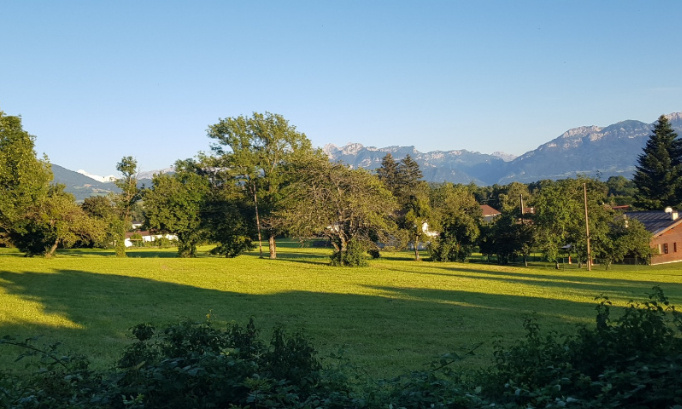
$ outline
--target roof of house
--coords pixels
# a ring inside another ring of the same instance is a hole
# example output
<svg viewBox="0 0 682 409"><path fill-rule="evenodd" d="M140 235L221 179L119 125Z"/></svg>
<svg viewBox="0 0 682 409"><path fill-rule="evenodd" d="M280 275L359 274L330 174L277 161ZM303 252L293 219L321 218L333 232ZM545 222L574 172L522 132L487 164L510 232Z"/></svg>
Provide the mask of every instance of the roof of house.
<svg viewBox="0 0 682 409"><path fill-rule="evenodd" d="M482 205L480 205L483 217L494 216L495 216L502 215L500 214L502 213L497 210L486 204Z"/></svg>
<svg viewBox="0 0 682 409"><path fill-rule="evenodd" d="M635 219L641 222L648 231L652 233L654 237L659 235L681 223L682 223L682 218L675 216L677 212L672 213L661 210L662 211L648 211L626 212L625 215L629 218Z"/></svg>

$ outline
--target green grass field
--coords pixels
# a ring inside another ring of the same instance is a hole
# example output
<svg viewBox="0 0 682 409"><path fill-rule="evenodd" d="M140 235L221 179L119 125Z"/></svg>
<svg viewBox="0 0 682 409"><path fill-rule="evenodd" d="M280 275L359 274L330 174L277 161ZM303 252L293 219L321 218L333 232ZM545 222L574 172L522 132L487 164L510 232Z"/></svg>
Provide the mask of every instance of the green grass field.
<svg viewBox="0 0 682 409"><path fill-rule="evenodd" d="M63 250L55 259L25 258L13 250L0 249L0 334L24 338L40 335L45 342L62 341L65 349L86 353L97 367L111 366L130 339L129 328L143 322L162 324L181 319L204 320L209 312L215 322L245 322L252 316L267 338L270 328L281 324L290 331L304 329L323 357L343 349L346 357L373 376L387 376L421 367L443 353L463 351L480 342L484 343L463 365L470 368L491 362L492 341L498 338L508 343L523 336L523 319L534 314L544 330L570 331L573 324L594 322L596 296L605 295L622 306L630 299L643 300L654 285L660 285L674 304L682 302L682 264L655 266L615 266L609 271L598 265L590 272L573 267L560 270L539 263L528 268L468 263L448 263L414 262L410 253L386 253L366 268L338 268L327 266L329 249L300 248L297 243L282 241L277 260L259 259L256 251L234 259L212 257L203 252L198 259L175 259L175 250L138 249L130 251L127 259L117 259L110 250ZM16 351L0 350L0 365L10 365Z"/></svg>

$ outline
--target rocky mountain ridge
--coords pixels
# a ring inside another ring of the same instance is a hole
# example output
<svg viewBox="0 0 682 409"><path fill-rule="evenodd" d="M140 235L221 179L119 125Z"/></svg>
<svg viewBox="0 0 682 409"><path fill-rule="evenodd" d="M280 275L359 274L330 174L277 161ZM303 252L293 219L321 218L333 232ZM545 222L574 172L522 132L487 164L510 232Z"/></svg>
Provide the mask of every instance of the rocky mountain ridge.
<svg viewBox="0 0 682 409"><path fill-rule="evenodd" d="M356 142L340 148L333 145L324 146L324 150L331 160L339 160L354 167L360 167L372 170L378 167L386 153L391 153L397 161L409 154L421 167L425 180L432 182L475 183L481 185L506 184L515 181L526 183L544 179L559 179L581 175L602 178L619 175L630 178L634 171L637 159L650 135L654 124L632 120L627 120L604 127L586 126L569 129L558 137L518 157L510 157L500 153L488 154L463 150L419 152L412 146L407 147L393 146L382 148L366 147ZM682 135L682 111L666 115L678 135Z"/></svg>
<svg viewBox="0 0 682 409"><path fill-rule="evenodd" d="M605 179L611 176L622 175L629 178L634 171L636 162L651 133L654 124L631 120L627 120L604 127L594 126L583 126L570 129L554 139L518 157L498 152L490 154L460 150L420 152L413 146L391 146L380 148L353 143L340 147L329 144L322 148L332 161L340 161L356 168L376 169L385 155L390 152L397 161L409 154L420 166L426 180L432 182L475 183L479 185L506 184L516 181L527 183L545 179L559 179L583 175ZM78 201L93 195L100 195L118 191L113 182L102 182L52 163L55 182L66 184L66 190L74 194ZM675 131L682 137L682 111L666 115ZM151 186L152 174L169 172L173 169L164 169L139 174L140 185Z"/></svg>

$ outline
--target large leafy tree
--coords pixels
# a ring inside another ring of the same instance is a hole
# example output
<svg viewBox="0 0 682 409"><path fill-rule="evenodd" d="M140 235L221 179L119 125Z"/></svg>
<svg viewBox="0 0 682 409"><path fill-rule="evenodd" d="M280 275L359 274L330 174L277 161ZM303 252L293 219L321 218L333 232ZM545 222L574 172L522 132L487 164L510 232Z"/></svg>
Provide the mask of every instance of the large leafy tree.
<svg viewBox="0 0 682 409"><path fill-rule="evenodd" d="M413 243L416 261L420 259L419 250L420 241L425 240L429 223L433 229L435 221L429 198L430 189L427 183L421 180L423 176L418 164L408 155L397 163L391 154L387 153L382 160L382 164L376 171L377 177L393 195L397 201L399 207L392 217L401 230L401 236Z"/></svg>
<svg viewBox="0 0 682 409"><path fill-rule="evenodd" d="M519 257L523 257L525 264L534 242L534 233L532 223L526 218L519 217L518 209L514 209L517 211L504 212L491 223L483 225L481 229L481 236L479 240L479 246L482 254L490 256L493 255L497 256L497 263L504 264L513 261Z"/></svg>
<svg viewBox="0 0 682 409"><path fill-rule="evenodd" d="M682 202L682 141L678 137L667 118L662 115L658 119L642 153L638 158L638 162L633 180L637 188L637 192L635 196L635 205L644 209L662 209L667 206L676 206Z"/></svg>
<svg viewBox="0 0 682 409"><path fill-rule="evenodd" d="M440 229L439 241L431 246L431 256L434 261L464 261L472 253L480 233L481 215L480 207L471 191L466 186L449 183L445 183L434 190L432 194L432 202L438 214Z"/></svg>
<svg viewBox="0 0 682 409"><path fill-rule="evenodd" d="M22 233L26 228L26 213L46 196L52 176L48 161L37 159L34 149L34 143L35 137L23 130L20 117L6 115L0 110L0 241L7 239L9 233L14 232Z"/></svg>
<svg viewBox="0 0 682 409"><path fill-rule="evenodd" d="M19 249L29 255L43 254L47 257L52 257L59 246L69 247L78 242L91 242L101 240L106 231L106 226L101 220L90 218L76 202L74 196L64 191L64 185L57 185L51 185L46 196L32 206L25 216L25 230L21 232L16 232L12 234L13 241Z"/></svg>
<svg viewBox="0 0 682 409"><path fill-rule="evenodd" d="M311 144L307 137L280 115L269 113L255 113L250 117L241 116L223 119L208 128L208 136L217 142L211 147L213 151L218 156L216 166L229 172L237 185L243 188L243 192L252 204L260 243L263 229L268 237L270 258L276 258L276 247L275 238L279 232L277 225L271 218L280 207L283 198L282 189L287 184L287 177L282 170L291 157L301 151L312 151Z"/></svg>
<svg viewBox="0 0 682 409"><path fill-rule="evenodd" d="M97 240L90 241L89 245L96 247L105 248L116 242L117 233L116 228L120 223L118 217L116 209L110 196L91 196L83 200L81 208L88 216L104 226L105 230L103 235L98 237Z"/></svg>
<svg viewBox="0 0 682 409"><path fill-rule="evenodd" d="M608 229L605 234L596 237L593 248L593 254L604 262L607 269L614 263L620 262L627 257L634 257L643 260L649 260L652 253L650 243L652 234L646 229L642 223L634 219L629 219L613 215L608 222Z"/></svg>
<svg viewBox="0 0 682 409"><path fill-rule="evenodd" d="M535 197L535 215L534 219L537 243L544 252L548 260L557 262L564 246L571 245L573 250L578 254L580 260L585 259L587 251L587 241L585 219L584 188L587 192L587 201L589 218L589 228L593 246L597 245L600 239L608 233L610 223L613 216L605 205L608 189L604 183L594 179L578 178L555 181L543 181Z"/></svg>
<svg viewBox="0 0 682 409"><path fill-rule="evenodd" d="M141 192L137 185L137 161L131 156L124 157L117 165L117 169L123 176L115 181L116 186L122 191L114 197L114 200L119 217L116 221L115 228L116 234L115 247L117 257L125 257L125 238L126 232L132 227L132 217L133 209L135 205L141 197Z"/></svg>
<svg viewBox="0 0 682 409"><path fill-rule="evenodd" d="M201 212L209 192L209 180L196 171L197 167L194 161L190 160L176 162L174 174L158 174L153 177L151 189L146 190L144 196L144 204L146 223L150 228L176 234L178 238L178 256L183 257L196 257L196 246L205 236L202 226Z"/></svg>
<svg viewBox="0 0 682 409"><path fill-rule="evenodd" d="M245 200L241 190L230 180L226 183L221 183L219 177L213 177L210 190L202 209L202 228L207 234L208 239L218 245L210 252L230 258L235 257L253 248L252 238L255 234L256 228L253 216L253 206Z"/></svg>
<svg viewBox="0 0 682 409"><path fill-rule="evenodd" d="M436 217L430 202L430 187L426 182L422 181L414 187L406 202L403 206L403 214L399 221L402 228L407 232L414 247L415 260L420 261L419 247L421 242L428 239L428 233L433 231L437 226Z"/></svg>
<svg viewBox="0 0 682 409"><path fill-rule="evenodd" d="M530 193L527 185L517 182L513 182L504 186L498 187L495 192L496 196L496 200L495 206L491 206L503 213L517 213L515 214L520 217L521 211L520 207L522 200L524 208L528 208L532 201L532 197Z"/></svg>
<svg viewBox="0 0 682 409"><path fill-rule="evenodd" d="M610 176L606 182L608 189L609 202L614 205L632 205L634 202L634 197L637 191L635 183L621 175L617 176Z"/></svg>
<svg viewBox="0 0 682 409"><path fill-rule="evenodd" d="M395 228L394 223L390 216L397 208L394 198L377 177L362 169L353 170L340 163L330 163L327 158L321 155L308 155L297 162L293 168L297 177L285 190L288 201L280 212L285 227L294 235L300 237L309 237L319 235L329 238L335 250L331 262L338 265L361 265L363 260L358 256L362 251L376 245L377 240L386 241Z"/></svg>
<svg viewBox="0 0 682 409"><path fill-rule="evenodd" d="M491 222L483 225L479 242L481 252L489 256L496 255L498 263L505 264L522 256L524 261L527 266L527 258L534 244L534 226L532 220L532 214L528 214L526 209L532 205L532 198L527 185L516 182L503 186L495 185L491 191L489 202L494 202L494 208L500 211L501 215Z"/></svg>

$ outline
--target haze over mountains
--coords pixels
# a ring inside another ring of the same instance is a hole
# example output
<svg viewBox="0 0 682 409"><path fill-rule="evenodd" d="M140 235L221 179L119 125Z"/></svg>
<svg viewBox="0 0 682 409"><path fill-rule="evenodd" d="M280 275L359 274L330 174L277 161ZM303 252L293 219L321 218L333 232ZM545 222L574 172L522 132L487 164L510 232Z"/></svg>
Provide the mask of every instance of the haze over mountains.
<svg viewBox="0 0 682 409"><path fill-rule="evenodd" d="M394 146L379 148L352 143L340 148L330 144L323 147L330 160L343 162L357 168L375 169L380 166L384 156L389 152L397 161L409 154L420 166L425 180L432 182L475 183L479 185L506 184L516 181L526 183L547 179L560 179L582 175L606 179L611 176L621 175L630 178L634 171L637 160L651 133L653 125L631 119L604 127L586 126L570 129L558 137L518 157L499 152L488 154L463 150L420 152L411 146ZM53 163L54 181L66 185L66 190L74 194L78 201L87 197L117 191L114 183L96 179L85 171L74 172ZM682 135L682 111L667 116L678 135ZM173 169L165 169L139 174L140 185L151 186L151 178L154 173L166 173Z"/></svg>
<svg viewBox="0 0 682 409"><path fill-rule="evenodd" d="M104 195L114 192L118 192L119 190L113 181L105 181L107 178L95 175L91 175L85 171L72 171L56 164L51 165L54 176L54 182L63 184L66 186L65 190L74 195L77 201L81 201L88 197L95 195ZM154 174L171 172L172 168L167 169L145 172L138 174L138 187L149 187L152 185L151 180Z"/></svg>
<svg viewBox="0 0 682 409"><path fill-rule="evenodd" d="M474 183L480 185L507 184L515 181L527 183L545 179L560 179L582 175L605 179L611 176L622 175L630 179L634 171L637 160L651 133L654 125L634 120L627 120L604 127L586 126L570 129L558 137L516 158L500 153L486 154L464 150L420 152L413 147L394 146L382 148L368 147L355 143L340 147L328 145L323 148L331 160L339 160L357 168L375 169L380 166L384 156L389 152L397 161L409 154L420 166L425 180L433 182ZM682 135L682 111L667 116L678 135Z"/></svg>

